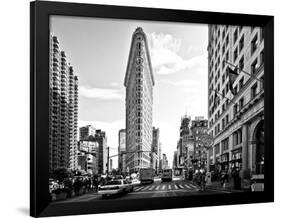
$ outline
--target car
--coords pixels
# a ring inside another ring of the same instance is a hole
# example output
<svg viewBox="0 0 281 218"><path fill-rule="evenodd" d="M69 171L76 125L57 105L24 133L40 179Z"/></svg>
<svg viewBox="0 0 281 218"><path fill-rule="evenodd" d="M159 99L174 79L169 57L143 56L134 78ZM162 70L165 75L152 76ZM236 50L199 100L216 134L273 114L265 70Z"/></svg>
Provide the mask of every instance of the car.
<svg viewBox="0 0 281 218"><path fill-rule="evenodd" d="M130 184L124 179L114 179L116 180L112 180L105 183L107 184L98 187L98 195L101 195L103 199L105 196L116 195L118 194L132 192L133 190L133 186Z"/></svg>
<svg viewBox="0 0 281 218"><path fill-rule="evenodd" d="M251 185L250 185L252 193L253 192L257 192L264 191L264 175L262 174L255 174L257 175L253 175L251 178Z"/></svg>

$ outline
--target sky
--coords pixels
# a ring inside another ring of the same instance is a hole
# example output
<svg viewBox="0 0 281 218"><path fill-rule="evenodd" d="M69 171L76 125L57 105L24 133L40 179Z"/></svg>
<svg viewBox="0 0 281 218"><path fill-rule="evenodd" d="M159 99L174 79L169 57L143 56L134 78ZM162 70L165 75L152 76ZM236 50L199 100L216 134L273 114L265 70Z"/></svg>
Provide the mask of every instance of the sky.
<svg viewBox="0 0 281 218"><path fill-rule="evenodd" d="M61 16L50 16L50 33L58 37L61 49L66 52L67 60L74 67L74 72L79 79L78 127L91 124L96 128L106 131L108 145L110 149L110 155L117 154L118 142L118 130L125 128L125 92L124 81L132 36L137 27L142 27L147 36L149 49L155 82L153 93L153 126L160 129L160 140L162 147L162 153L166 153L170 166L172 166L173 154L176 149L179 138L179 130L181 118L185 115L191 116L192 120L196 116L203 116L207 118L208 91L207 86L208 73L207 68L207 53L208 27L204 24L192 24L168 22L109 19ZM113 167L117 167L117 158L113 158Z"/></svg>

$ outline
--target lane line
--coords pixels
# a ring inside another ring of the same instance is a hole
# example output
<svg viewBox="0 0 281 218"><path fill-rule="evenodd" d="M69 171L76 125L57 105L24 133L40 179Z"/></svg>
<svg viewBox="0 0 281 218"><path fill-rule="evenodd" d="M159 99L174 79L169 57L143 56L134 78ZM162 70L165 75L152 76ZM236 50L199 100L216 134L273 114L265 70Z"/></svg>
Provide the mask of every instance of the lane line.
<svg viewBox="0 0 281 218"><path fill-rule="evenodd" d="M188 185L192 186L190 187L197 188L195 185L191 184Z"/></svg>
<svg viewBox="0 0 281 218"><path fill-rule="evenodd" d="M143 186L136 188L135 191L139 191L143 189L145 187Z"/></svg>
<svg viewBox="0 0 281 218"><path fill-rule="evenodd" d="M169 184L168 189L171 189L171 185L170 186Z"/></svg>
<svg viewBox="0 0 281 218"><path fill-rule="evenodd" d="M178 189L177 185L175 184L174 186L176 190Z"/></svg>
<svg viewBox="0 0 281 218"><path fill-rule="evenodd" d="M150 186L146 186L146 188L145 186L143 190L142 188L142 191L147 190L149 187L150 189Z"/></svg>
<svg viewBox="0 0 281 218"><path fill-rule="evenodd" d="M147 190L151 190L149 191L154 190L152 189L156 186L152 186Z"/></svg>
<svg viewBox="0 0 281 218"><path fill-rule="evenodd" d="M182 190L183 189L185 188L183 186L179 184L179 186Z"/></svg>
<svg viewBox="0 0 281 218"><path fill-rule="evenodd" d="M158 185L155 190L158 190L160 187L160 185Z"/></svg>
<svg viewBox="0 0 281 218"><path fill-rule="evenodd" d="M163 185L162 188L163 191L165 189L165 185Z"/></svg>
<svg viewBox="0 0 281 218"><path fill-rule="evenodd" d="M186 186L188 189L192 189L191 188L189 185L185 184L185 188Z"/></svg>

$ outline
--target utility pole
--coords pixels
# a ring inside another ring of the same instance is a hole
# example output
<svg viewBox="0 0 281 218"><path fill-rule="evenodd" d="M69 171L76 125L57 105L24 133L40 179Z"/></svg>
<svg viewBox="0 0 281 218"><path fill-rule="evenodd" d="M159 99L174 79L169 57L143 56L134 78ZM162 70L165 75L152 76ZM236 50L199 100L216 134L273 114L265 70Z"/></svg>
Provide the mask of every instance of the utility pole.
<svg viewBox="0 0 281 218"><path fill-rule="evenodd" d="M107 174L109 174L109 147L107 147Z"/></svg>

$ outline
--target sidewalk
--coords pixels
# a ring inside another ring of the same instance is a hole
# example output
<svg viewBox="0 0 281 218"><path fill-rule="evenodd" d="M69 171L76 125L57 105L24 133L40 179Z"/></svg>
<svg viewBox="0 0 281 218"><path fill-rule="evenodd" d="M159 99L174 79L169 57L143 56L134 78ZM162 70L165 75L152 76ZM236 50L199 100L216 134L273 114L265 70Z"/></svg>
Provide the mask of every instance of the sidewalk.
<svg viewBox="0 0 281 218"><path fill-rule="evenodd" d="M226 183L225 187L222 187L220 181L213 181L212 183L208 185L207 183L206 186L207 191L208 189L211 190L223 191L230 192L244 192L243 189L239 190L233 188L233 184L231 183Z"/></svg>

